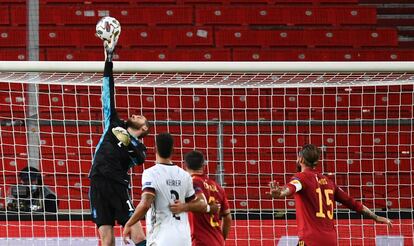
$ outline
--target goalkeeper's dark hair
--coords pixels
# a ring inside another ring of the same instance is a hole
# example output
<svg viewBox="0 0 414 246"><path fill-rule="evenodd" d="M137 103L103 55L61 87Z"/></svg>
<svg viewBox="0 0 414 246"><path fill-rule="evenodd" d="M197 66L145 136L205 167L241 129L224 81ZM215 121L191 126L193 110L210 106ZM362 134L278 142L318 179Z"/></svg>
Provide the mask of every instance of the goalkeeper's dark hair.
<svg viewBox="0 0 414 246"><path fill-rule="evenodd" d="M321 154L321 150L319 148L312 144L307 144L303 146L301 151L299 153L303 158L305 165L309 167L314 168L317 164L319 160Z"/></svg>
<svg viewBox="0 0 414 246"><path fill-rule="evenodd" d="M187 168L193 170L199 170L203 168L205 161L204 156L200 151L194 150L187 153L184 158L185 162Z"/></svg>
<svg viewBox="0 0 414 246"><path fill-rule="evenodd" d="M129 127L130 127L137 130L141 129L143 126L147 126L147 130L142 133L139 137L140 138L142 138L146 136L150 133L150 124L148 120L144 120L146 121L142 124L138 124L133 121L129 118L128 118L126 122L127 129Z"/></svg>
<svg viewBox="0 0 414 246"><path fill-rule="evenodd" d="M156 136L156 142L157 152L160 157L165 158L170 158L173 152L173 145L174 143L173 138L170 133L161 133Z"/></svg>

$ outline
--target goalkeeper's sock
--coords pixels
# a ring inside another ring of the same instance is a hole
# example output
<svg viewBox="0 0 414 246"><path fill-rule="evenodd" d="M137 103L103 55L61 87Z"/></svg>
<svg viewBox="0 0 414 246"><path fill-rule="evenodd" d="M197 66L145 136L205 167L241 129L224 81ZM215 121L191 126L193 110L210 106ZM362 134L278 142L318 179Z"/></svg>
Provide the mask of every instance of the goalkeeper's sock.
<svg viewBox="0 0 414 246"><path fill-rule="evenodd" d="M144 240L140 242L135 244L137 246L146 246L146 240Z"/></svg>

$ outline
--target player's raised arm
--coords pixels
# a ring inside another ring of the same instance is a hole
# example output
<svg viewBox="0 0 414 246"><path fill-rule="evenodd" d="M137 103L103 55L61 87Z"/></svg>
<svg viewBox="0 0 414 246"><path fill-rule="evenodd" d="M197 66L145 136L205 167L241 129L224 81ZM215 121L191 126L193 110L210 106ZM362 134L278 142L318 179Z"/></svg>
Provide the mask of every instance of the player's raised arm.
<svg viewBox="0 0 414 246"><path fill-rule="evenodd" d="M112 59L117 40L110 39L112 41L104 41L105 59L105 65L103 82L102 97L104 115L105 123L105 127L109 126L112 122L113 125L112 132L119 141L119 146L123 145L127 147L131 162L130 167L131 167L145 163L147 147L142 143L142 139L149 134L149 124L147 119L142 115L133 115L129 117L125 124L124 122L120 120L115 107L115 99L114 95L115 91L113 73L113 66Z"/></svg>
<svg viewBox="0 0 414 246"><path fill-rule="evenodd" d="M118 118L117 113L115 107L114 91L114 87L113 68L112 57L114 50L116 44L114 40L110 41L112 42L104 41L105 58L106 57L105 61L105 65L103 78L102 95L102 101L104 116L104 121L105 127L109 126L113 120Z"/></svg>
<svg viewBox="0 0 414 246"><path fill-rule="evenodd" d="M340 188L336 186L334 199L342 204L348 208L357 212L369 218L370 218L379 223L386 224L389 226L387 227L392 227L392 222L391 220L384 217L380 216L377 215L368 208L365 206L360 202L356 201Z"/></svg>

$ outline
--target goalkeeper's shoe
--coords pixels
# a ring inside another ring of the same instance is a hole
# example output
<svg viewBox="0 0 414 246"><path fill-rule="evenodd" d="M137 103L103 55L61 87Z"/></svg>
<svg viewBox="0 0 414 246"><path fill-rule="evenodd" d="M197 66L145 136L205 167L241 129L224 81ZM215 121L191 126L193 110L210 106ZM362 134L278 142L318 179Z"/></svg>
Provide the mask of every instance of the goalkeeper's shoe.
<svg viewBox="0 0 414 246"><path fill-rule="evenodd" d="M105 59L107 61L112 62L112 60L114 52L118 39L119 35L118 34L115 38L115 35L112 35L111 40L107 41L107 40L104 41Z"/></svg>

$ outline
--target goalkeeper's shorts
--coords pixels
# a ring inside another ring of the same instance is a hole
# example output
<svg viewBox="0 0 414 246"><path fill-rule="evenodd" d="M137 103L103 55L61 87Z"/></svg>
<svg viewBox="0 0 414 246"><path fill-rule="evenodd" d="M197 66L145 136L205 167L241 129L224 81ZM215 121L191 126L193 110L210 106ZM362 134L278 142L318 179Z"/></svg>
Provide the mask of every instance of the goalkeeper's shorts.
<svg viewBox="0 0 414 246"><path fill-rule="evenodd" d="M96 224L98 228L102 225L110 225L115 226L115 221L123 227L133 213L135 209L130 198L129 192L128 188L111 180L100 178L93 177L91 180L89 195L91 206L91 213L92 221Z"/></svg>

